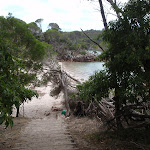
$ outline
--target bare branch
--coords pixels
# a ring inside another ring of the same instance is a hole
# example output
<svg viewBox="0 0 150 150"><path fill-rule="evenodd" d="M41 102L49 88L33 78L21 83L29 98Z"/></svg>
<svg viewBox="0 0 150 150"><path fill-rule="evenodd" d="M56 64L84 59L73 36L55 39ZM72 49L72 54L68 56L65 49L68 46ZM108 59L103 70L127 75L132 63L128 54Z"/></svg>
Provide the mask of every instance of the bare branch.
<svg viewBox="0 0 150 150"><path fill-rule="evenodd" d="M80 81L72 77L68 74L65 72L64 72L66 76L67 76L73 80L79 83L82 83Z"/></svg>
<svg viewBox="0 0 150 150"><path fill-rule="evenodd" d="M85 36L88 38L94 43L104 52L104 50L98 43L93 40L81 29Z"/></svg>
<svg viewBox="0 0 150 150"><path fill-rule="evenodd" d="M113 0L107 0L107 2L109 2L116 13L118 18L120 18L120 13L122 13L122 10L117 6L116 1L116 0L113 2Z"/></svg>

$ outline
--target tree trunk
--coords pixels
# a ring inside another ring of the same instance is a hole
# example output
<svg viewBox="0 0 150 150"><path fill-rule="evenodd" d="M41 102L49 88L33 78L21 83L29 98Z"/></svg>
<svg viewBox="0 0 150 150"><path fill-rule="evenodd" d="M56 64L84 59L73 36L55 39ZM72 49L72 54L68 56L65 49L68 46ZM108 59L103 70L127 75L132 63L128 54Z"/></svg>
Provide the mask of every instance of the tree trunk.
<svg viewBox="0 0 150 150"><path fill-rule="evenodd" d="M104 26L105 28L106 31L108 27L105 15L103 6L102 1L103 0L99 0L99 3L102 17Z"/></svg>
<svg viewBox="0 0 150 150"><path fill-rule="evenodd" d="M121 117L120 104L120 100L118 94L118 90L116 87L115 91L115 95L114 99L115 103L115 116L116 120L117 130L121 130L123 127L121 121Z"/></svg>
<svg viewBox="0 0 150 150"><path fill-rule="evenodd" d="M63 72L61 70L61 79L63 91L64 94L65 104L67 111L66 116L69 116L70 114L70 108L68 100L68 94L67 89L66 80Z"/></svg>
<svg viewBox="0 0 150 150"><path fill-rule="evenodd" d="M16 117L20 116L19 115L19 107L17 107Z"/></svg>

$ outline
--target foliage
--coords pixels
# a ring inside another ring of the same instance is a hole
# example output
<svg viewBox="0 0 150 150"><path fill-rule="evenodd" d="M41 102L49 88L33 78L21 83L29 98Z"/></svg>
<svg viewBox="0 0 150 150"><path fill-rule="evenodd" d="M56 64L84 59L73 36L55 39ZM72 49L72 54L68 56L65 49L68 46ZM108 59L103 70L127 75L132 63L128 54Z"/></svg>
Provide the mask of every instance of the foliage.
<svg viewBox="0 0 150 150"><path fill-rule="evenodd" d="M49 23L48 28L48 30L44 32L42 32L41 27L41 19L38 19L34 22L32 22L28 24L28 29L30 29L35 38L41 41L43 41L47 43L52 45L53 48L51 49L57 53L60 58L64 56L69 54L74 55L75 53L78 54L80 53L80 50L97 49L99 48L95 46L81 31L65 32L62 31L57 23ZM101 31L92 30L88 30L84 32L94 40L99 42L98 43L102 41L101 36ZM40 22L40 26L39 24Z"/></svg>
<svg viewBox="0 0 150 150"><path fill-rule="evenodd" d="M49 23L48 27L53 30L57 30L57 31L61 30L61 29L57 23Z"/></svg>
<svg viewBox="0 0 150 150"><path fill-rule="evenodd" d="M69 46L69 50L78 50L80 46L80 44L72 44Z"/></svg>
<svg viewBox="0 0 150 150"><path fill-rule="evenodd" d="M51 29L49 29L44 33L45 41L46 42L50 44L51 42L51 44L57 42L59 43L61 38L61 35L59 31Z"/></svg>
<svg viewBox="0 0 150 150"><path fill-rule="evenodd" d="M6 128L9 124L12 126L12 122L11 117L13 105L17 106L18 108L20 104L28 99L31 100L32 97L37 95L38 94L34 91L30 90L29 89L25 87L33 77L26 73L24 73L25 66L23 65L21 60L20 60L16 57L11 55L8 51L9 47L1 40L0 41L0 124L1 124L5 121Z"/></svg>
<svg viewBox="0 0 150 150"><path fill-rule="evenodd" d="M35 37L37 39L41 40L42 41L43 40L43 36L42 31L40 28L41 27L38 27L37 23L33 22L32 22L28 24L28 29L30 29L32 33Z"/></svg>
<svg viewBox="0 0 150 150"><path fill-rule="evenodd" d="M42 25L41 25L43 21L43 19L39 18L41 19L37 19L35 22L39 27L42 31Z"/></svg>
<svg viewBox="0 0 150 150"><path fill-rule="evenodd" d="M1 16L0 19L0 123L1 125L4 121L6 126L6 127L13 124L11 115L12 113L12 109L14 106L17 108L25 101L30 100L34 96L39 96L36 92L32 90L27 88L27 85L33 81L36 77L36 72L42 65L40 61L45 57L45 55L49 53L52 47L46 43L42 42L41 42L34 37L32 33L28 28L28 25L24 22L23 21L13 17L10 14L9 16L5 18ZM29 73L29 69L31 70L32 68L32 73Z"/></svg>
<svg viewBox="0 0 150 150"><path fill-rule="evenodd" d="M53 46L53 50L59 54L57 55L66 55L70 50L72 54L72 49L74 53L77 52L77 53L81 50L95 49L99 49L86 37L85 36L82 32L78 31L68 32L63 32L54 28L50 28L52 29L49 29L45 32L43 34L44 37L43 40L48 43L52 45ZM102 41L102 39L100 37L101 32L99 31L91 30L87 30L89 31L85 31L91 38L97 41ZM96 38L99 36L99 39Z"/></svg>
<svg viewBox="0 0 150 150"><path fill-rule="evenodd" d="M150 10L150 0L130 0L124 8L122 8L122 16L115 21L109 23L108 30L104 31L103 36L104 41L109 42L108 48L100 57L100 59L105 60L106 71L102 71L92 76L89 81L86 82L79 86L80 94L79 92L80 97L84 98L89 101L96 97L97 101L102 99L102 97L107 97L110 89L115 91L114 101L115 101L116 120L118 128L121 127L120 118L117 116L123 115L121 111L126 104L130 102L131 103L138 104L144 102L150 101L150 68L149 70L150 62L150 14L149 16Z"/></svg>
<svg viewBox="0 0 150 150"><path fill-rule="evenodd" d="M8 47L14 47L14 49L12 50L10 49L11 54L15 54L15 56L27 59L28 58L33 60L36 61L41 59L42 60L45 54L45 52L43 44L34 37L30 30L28 30L28 27L26 23L21 20L17 19L13 17L9 17L5 18L1 16L0 19L0 30L1 36L2 36L4 41L10 46ZM37 54L39 55L35 55L35 51Z"/></svg>
<svg viewBox="0 0 150 150"><path fill-rule="evenodd" d="M89 103L95 99L99 101L100 101L102 97L108 97L108 91L110 87L111 89L111 84L110 75L107 75L107 72L103 70L104 71L97 72L92 76L89 78L89 80L85 82L81 85L79 85L77 86L79 90L79 95L82 100L86 102L84 103Z"/></svg>
<svg viewBox="0 0 150 150"><path fill-rule="evenodd" d="M75 44L80 44L80 48L81 50L85 49L86 50L94 48L95 50L95 46L82 32L78 31L72 31L74 32L64 33L63 32L64 36L68 36L67 37L70 41L70 43ZM101 31L92 30L83 31L85 32L85 33L95 41L99 42L98 43L102 41L101 36Z"/></svg>
<svg viewBox="0 0 150 150"><path fill-rule="evenodd" d="M150 59L150 51L149 47L150 41L149 25L150 19L148 15L150 11L149 5L149 1L130 1L123 10L123 18L118 20L115 22L111 22L109 26L109 30L104 33L104 40L109 43L109 47L107 51L101 56L102 59L107 61L106 65L112 74L115 79L120 92L118 93L121 99L127 99L132 102L138 102L137 96L140 96L144 100L148 100L146 92L148 92L149 88L149 75L150 71L147 66L147 63Z"/></svg>
<svg viewBox="0 0 150 150"><path fill-rule="evenodd" d="M82 55L85 55L87 52L84 50L80 51L81 56Z"/></svg>

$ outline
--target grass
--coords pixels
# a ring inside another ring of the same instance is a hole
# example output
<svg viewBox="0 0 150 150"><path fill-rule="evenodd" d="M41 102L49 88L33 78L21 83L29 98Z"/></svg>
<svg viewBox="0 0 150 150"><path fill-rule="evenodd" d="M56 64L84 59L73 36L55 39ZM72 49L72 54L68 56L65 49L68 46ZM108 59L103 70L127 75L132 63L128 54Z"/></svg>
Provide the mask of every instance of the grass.
<svg viewBox="0 0 150 150"><path fill-rule="evenodd" d="M88 135L88 139L91 144L99 145L99 147L103 147L103 149L118 150L149 150L150 148L150 130L140 129L125 129L119 132L114 131L110 131L104 132L94 133L90 135Z"/></svg>

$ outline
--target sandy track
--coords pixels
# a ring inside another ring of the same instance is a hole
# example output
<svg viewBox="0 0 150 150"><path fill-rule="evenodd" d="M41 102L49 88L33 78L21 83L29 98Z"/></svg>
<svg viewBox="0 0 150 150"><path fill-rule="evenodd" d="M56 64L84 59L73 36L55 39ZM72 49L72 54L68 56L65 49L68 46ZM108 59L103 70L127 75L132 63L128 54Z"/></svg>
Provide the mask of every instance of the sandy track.
<svg viewBox="0 0 150 150"><path fill-rule="evenodd" d="M15 150L73 150L77 149L67 129L67 125L65 122L65 118L61 115L61 111L52 111L52 107L62 108L63 110L62 99L62 95L58 98L56 99L50 96L49 94L51 87L50 85L46 87L39 87L34 90L37 90L40 95L38 99L37 98L33 98L33 100L21 106L20 113L20 115L30 119L30 120L21 130L20 135L14 146L10 149ZM14 114L15 116L15 112L14 110Z"/></svg>

